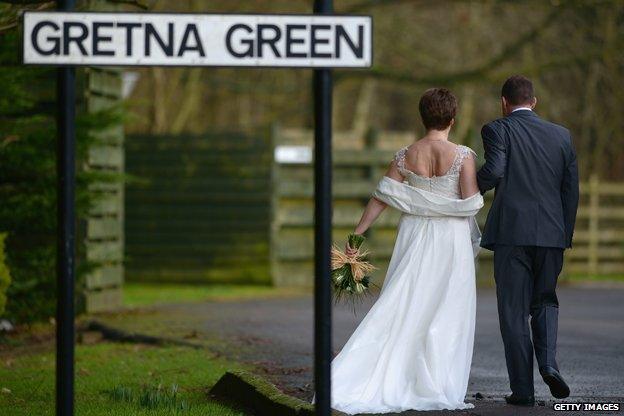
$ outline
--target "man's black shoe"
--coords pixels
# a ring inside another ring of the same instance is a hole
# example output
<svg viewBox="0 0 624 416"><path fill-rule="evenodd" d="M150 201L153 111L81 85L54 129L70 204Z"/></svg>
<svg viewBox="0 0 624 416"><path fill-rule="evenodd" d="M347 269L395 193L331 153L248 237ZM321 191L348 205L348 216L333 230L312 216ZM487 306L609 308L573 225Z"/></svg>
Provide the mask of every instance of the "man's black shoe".
<svg viewBox="0 0 624 416"><path fill-rule="evenodd" d="M545 383L549 386L551 394L558 399L562 399L568 397L570 394L570 390L568 386L564 380L559 372L554 368L549 366L545 366L540 369L540 373Z"/></svg>
<svg viewBox="0 0 624 416"><path fill-rule="evenodd" d="M511 405L522 406L534 406L535 402L535 399L533 395L529 396L520 396L513 393L509 396L505 396L505 399L507 403Z"/></svg>

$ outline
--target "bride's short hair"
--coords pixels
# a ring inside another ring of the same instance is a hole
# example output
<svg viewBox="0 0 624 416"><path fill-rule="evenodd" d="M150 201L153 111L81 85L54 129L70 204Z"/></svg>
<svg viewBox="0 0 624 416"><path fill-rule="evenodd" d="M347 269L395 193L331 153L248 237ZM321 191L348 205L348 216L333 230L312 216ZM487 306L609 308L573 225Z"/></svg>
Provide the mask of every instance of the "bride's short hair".
<svg viewBox="0 0 624 416"><path fill-rule="evenodd" d="M455 95L449 90L445 88L430 88L424 92L419 101L419 109L423 124L427 130L444 130L449 127L456 114L458 105L458 101Z"/></svg>

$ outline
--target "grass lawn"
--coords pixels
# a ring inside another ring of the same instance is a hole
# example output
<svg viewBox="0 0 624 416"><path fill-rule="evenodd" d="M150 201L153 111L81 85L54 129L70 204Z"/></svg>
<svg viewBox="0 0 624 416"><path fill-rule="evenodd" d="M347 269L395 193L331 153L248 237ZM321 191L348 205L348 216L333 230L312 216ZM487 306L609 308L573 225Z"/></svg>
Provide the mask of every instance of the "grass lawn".
<svg viewBox="0 0 624 416"><path fill-rule="evenodd" d="M210 416L246 416L244 412L210 400L206 392L227 370L250 369L243 364L216 356L208 350L171 346L162 347L104 342L90 344L77 344L76 349L75 415L80 416L163 416L167 415ZM53 326L44 322L6 338L0 338L0 416L51 416L55 414L55 362L53 336ZM129 283L124 285L124 302L127 307L142 307L163 304L290 296L305 293L305 289L287 289L255 285L210 285ZM154 310L145 311L128 311L108 316L114 327L155 335L163 335L163 326L170 323ZM179 335L168 326L166 335L183 337L189 330L185 327ZM218 343L222 341L202 338L198 343Z"/></svg>
<svg viewBox="0 0 624 416"><path fill-rule="evenodd" d="M229 369L242 369L241 365L211 356L208 351L179 347L150 347L142 345L99 343L92 345L78 345L76 351L76 416L103 416L138 415L155 416L174 415L203 416L245 416L242 412L209 400L205 392ZM54 415L54 374L55 360L53 351L12 356L5 353L0 356L0 415L23 416L36 416Z"/></svg>
<svg viewBox="0 0 624 416"><path fill-rule="evenodd" d="M209 285L193 284L147 283L132 283L128 282L123 285L123 301L125 306L132 307L138 307L169 303L199 302L209 300L223 300L246 299L287 296L300 293L305 293L305 289L295 288L278 288L270 286L252 285L225 285L213 284Z"/></svg>

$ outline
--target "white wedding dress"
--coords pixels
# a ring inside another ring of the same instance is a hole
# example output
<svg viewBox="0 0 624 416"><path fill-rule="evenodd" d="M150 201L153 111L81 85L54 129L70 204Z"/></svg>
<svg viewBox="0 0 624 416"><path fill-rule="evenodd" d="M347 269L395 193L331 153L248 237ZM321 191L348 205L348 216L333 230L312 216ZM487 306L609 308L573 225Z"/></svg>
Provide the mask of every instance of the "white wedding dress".
<svg viewBox="0 0 624 416"><path fill-rule="evenodd" d="M382 178L373 196L402 211L393 252L379 298L361 322L341 351L332 362L332 407L348 414L401 412L407 410L465 409L473 406L464 402L472 358L475 322L476 297L474 260L480 236L474 216L484 203L480 194L461 200L459 180L461 168L466 158L472 162L471 149L458 145L453 165L445 175L427 178L405 169L405 147L395 154L398 168L408 183L402 183L387 177Z"/></svg>

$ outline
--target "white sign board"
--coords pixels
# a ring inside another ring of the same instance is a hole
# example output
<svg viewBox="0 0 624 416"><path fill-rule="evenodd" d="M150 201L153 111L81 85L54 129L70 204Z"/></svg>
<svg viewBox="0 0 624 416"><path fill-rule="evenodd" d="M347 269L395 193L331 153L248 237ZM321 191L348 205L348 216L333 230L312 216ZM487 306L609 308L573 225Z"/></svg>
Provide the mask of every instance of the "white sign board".
<svg viewBox="0 0 624 416"><path fill-rule="evenodd" d="M274 150L274 158L277 163L292 164L304 164L311 163L313 158L312 149L310 146L299 145L277 145Z"/></svg>
<svg viewBox="0 0 624 416"><path fill-rule="evenodd" d="M73 65L160 66L250 66L273 67L370 67L372 62L372 21L370 16L308 15L202 14L40 12L24 12L23 60L25 64Z"/></svg>

